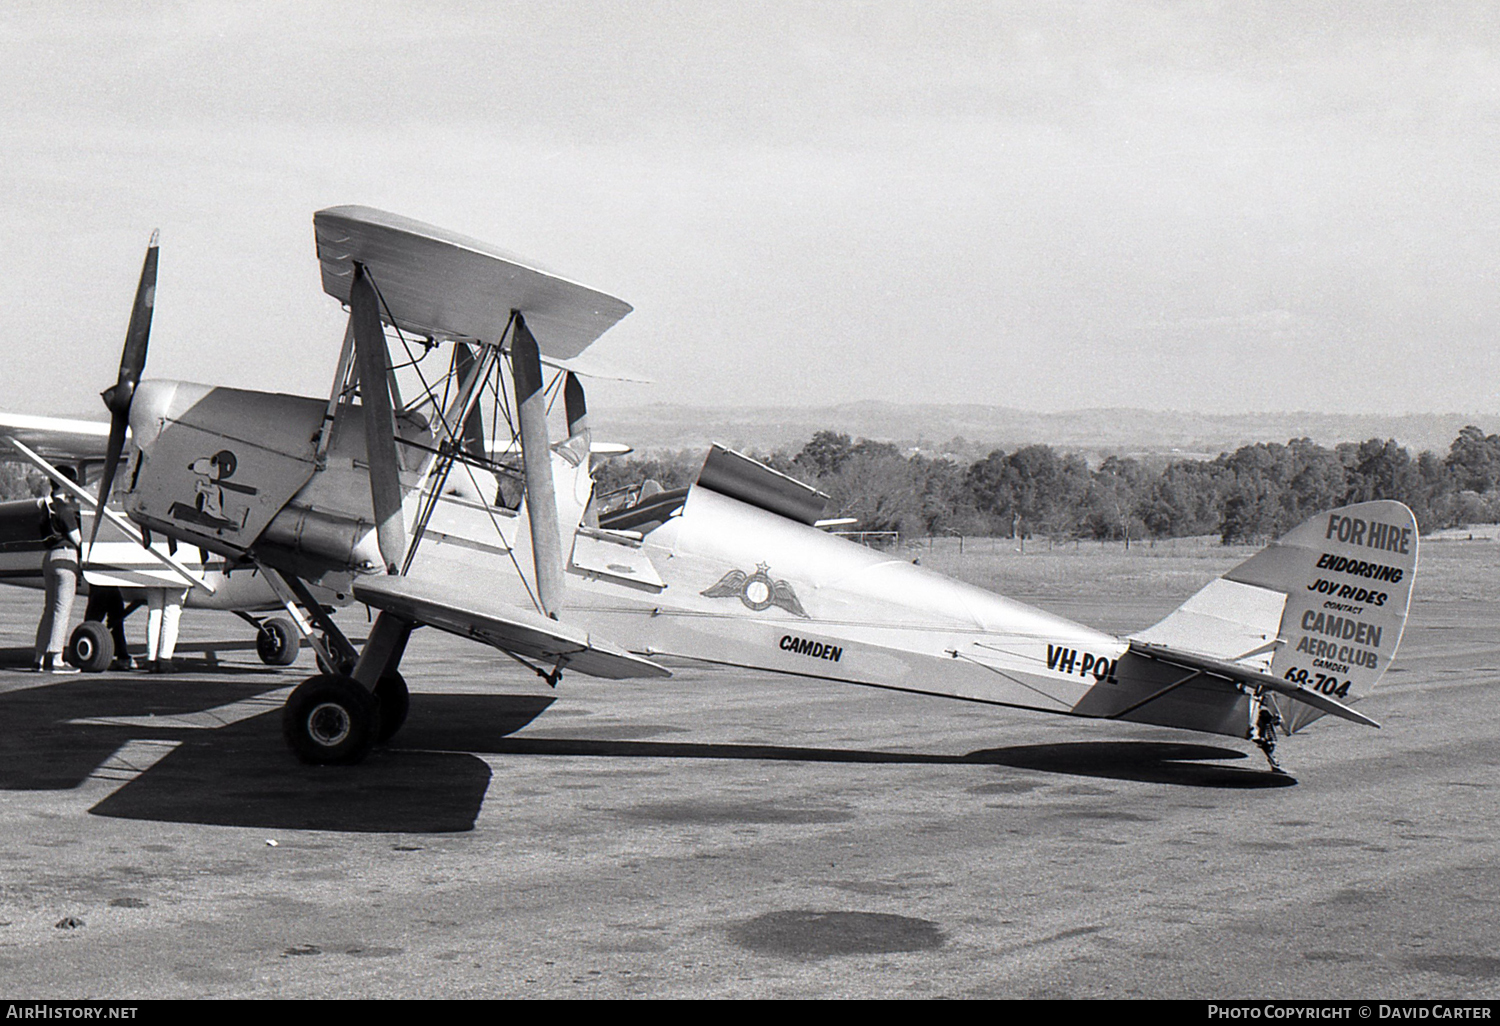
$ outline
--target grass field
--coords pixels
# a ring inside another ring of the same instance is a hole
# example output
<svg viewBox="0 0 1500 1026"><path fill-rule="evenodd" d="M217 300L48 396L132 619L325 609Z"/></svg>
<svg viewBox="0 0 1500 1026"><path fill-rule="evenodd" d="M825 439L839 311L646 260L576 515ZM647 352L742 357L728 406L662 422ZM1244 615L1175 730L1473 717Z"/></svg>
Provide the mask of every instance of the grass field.
<svg viewBox="0 0 1500 1026"><path fill-rule="evenodd" d="M1259 550L1254 546L1225 546L1210 537L1132 543L1128 553L1120 542L1072 542L1051 546L1044 540L1029 540L1022 554L1011 539L964 539L961 550L958 538L942 538L903 550L927 568L1013 598L1032 601L1049 597L1104 596L1182 600ZM1500 597L1500 544L1493 526L1467 531L1447 531L1421 541L1413 602L1493 600Z"/></svg>

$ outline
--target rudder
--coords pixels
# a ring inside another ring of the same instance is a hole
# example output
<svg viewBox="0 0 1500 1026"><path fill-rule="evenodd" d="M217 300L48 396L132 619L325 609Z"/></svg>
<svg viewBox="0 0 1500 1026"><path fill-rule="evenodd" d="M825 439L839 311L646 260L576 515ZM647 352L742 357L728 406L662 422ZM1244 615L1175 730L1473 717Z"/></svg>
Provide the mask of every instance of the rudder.
<svg viewBox="0 0 1500 1026"><path fill-rule="evenodd" d="M1345 506L1314 517L1283 538L1276 546L1295 552L1280 636L1284 641L1272 661L1271 673L1347 703L1371 691L1394 657L1404 632L1418 559L1418 525L1409 507L1390 499ZM1285 729L1293 733L1323 714L1304 705L1280 700ZM1245 569L1257 574L1253 559L1231 573Z"/></svg>

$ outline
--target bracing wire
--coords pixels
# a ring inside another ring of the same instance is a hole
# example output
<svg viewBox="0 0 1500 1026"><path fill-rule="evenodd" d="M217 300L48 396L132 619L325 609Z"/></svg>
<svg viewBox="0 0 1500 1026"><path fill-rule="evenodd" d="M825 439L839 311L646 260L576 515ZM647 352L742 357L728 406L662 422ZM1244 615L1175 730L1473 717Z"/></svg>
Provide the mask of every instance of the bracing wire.
<svg viewBox="0 0 1500 1026"><path fill-rule="evenodd" d="M406 365L415 370L423 388L423 400L434 397L434 390L419 366L419 361L413 354L405 336L396 320L375 279L366 268L366 274L381 306L385 310L387 318L401 342L410 362ZM447 422L445 411L440 408L436 412L437 418L442 425L445 433L449 438L456 437L452 428ZM431 352L432 346L427 344L424 348L424 358ZM403 409L403 414L418 405L414 400L413 405Z"/></svg>
<svg viewBox="0 0 1500 1026"><path fill-rule="evenodd" d="M557 399L562 393L561 383L565 372L559 370L555 373L553 378L547 385L544 393L550 393L546 409L547 414L551 414L554 405Z"/></svg>
<svg viewBox="0 0 1500 1026"><path fill-rule="evenodd" d="M468 460L459 460L450 452L438 454L443 461L441 472L428 475L430 484L424 507L419 513L413 543L409 546L402 573L408 570L420 541L455 462L462 464L476 492L483 496L483 492ZM434 348L432 340L424 340L424 352L420 358L415 355L374 278L370 276L371 284L408 357L407 364L391 365L390 370L410 366L416 373L423 388L422 398L403 409L403 414L429 400L436 402L436 388L428 382L419 365ZM504 534L490 504L485 501L484 508L497 535L505 545L506 552L531 602L538 612L542 612L540 601L519 564L509 543L505 543ZM458 435L447 419L445 402L437 407L436 416L444 431L449 448ZM500 380L503 361L497 359L494 384L488 377L480 387L489 385L499 401L505 401L503 384ZM512 431L511 443L518 441L508 402L505 402L506 420ZM499 343L503 351L505 338L515 321L514 312ZM446 397L452 373L445 375L444 393Z"/></svg>

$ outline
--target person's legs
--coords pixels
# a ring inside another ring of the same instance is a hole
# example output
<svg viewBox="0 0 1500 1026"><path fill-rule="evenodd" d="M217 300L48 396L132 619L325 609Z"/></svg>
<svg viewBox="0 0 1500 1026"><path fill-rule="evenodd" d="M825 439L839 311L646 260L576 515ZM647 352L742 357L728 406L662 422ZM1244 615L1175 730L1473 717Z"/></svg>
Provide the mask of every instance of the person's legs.
<svg viewBox="0 0 1500 1026"><path fill-rule="evenodd" d="M91 586L84 619L107 623L110 630L116 654L111 669L128 668L128 641L124 627L125 616L122 592L117 586Z"/></svg>
<svg viewBox="0 0 1500 1026"><path fill-rule="evenodd" d="M69 638L71 614L74 603L79 572L79 565L76 555L70 548L52 550L50 561L57 579L58 590L56 612L52 625L51 636L47 652L60 660L66 648Z"/></svg>
<svg viewBox="0 0 1500 1026"><path fill-rule="evenodd" d="M146 591L148 608L147 627L147 646L146 657L148 664L155 666L159 656L164 615L165 593L163 589L152 588Z"/></svg>
<svg viewBox="0 0 1500 1026"><path fill-rule="evenodd" d="M78 575L77 555L69 548L56 548L48 551L44 558L43 569L45 588L45 602L43 615L39 623L34 647L34 665L50 670L65 667L62 657L66 647Z"/></svg>
<svg viewBox="0 0 1500 1026"><path fill-rule="evenodd" d="M44 596L44 608L35 634L33 668L41 670L51 637L53 622L56 616L58 587L44 557L43 572Z"/></svg>
<svg viewBox="0 0 1500 1026"><path fill-rule="evenodd" d="M160 659L169 662L174 657L182 608L186 593L174 591L164 593L164 604L162 612L162 619L160 649Z"/></svg>

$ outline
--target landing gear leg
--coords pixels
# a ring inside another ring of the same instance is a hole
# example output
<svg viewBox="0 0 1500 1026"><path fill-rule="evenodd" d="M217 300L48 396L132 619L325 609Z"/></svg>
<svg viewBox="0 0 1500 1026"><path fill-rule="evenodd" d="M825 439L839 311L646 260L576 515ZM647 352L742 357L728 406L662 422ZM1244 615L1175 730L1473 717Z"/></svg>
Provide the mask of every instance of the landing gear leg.
<svg viewBox="0 0 1500 1026"><path fill-rule="evenodd" d="M414 624L381 612L362 653L358 653L299 578L260 566L296 623L298 630L312 643L322 673L303 682L289 697L283 709L283 734L290 748L302 761L313 764L352 764L361 761L375 743L392 737L407 717L408 693L397 667ZM300 601L324 636L316 637L296 605Z"/></svg>
<svg viewBox="0 0 1500 1026"><path fill-rule="evenodd" d="M352 674L353 678L372 692L380 708L381 720L376 740L383 742L393 737L403 724L408 712L409 698L407 687L397 669L414 626L412 622L383 611L376 619L366 643Z"/></svg>
<svg viewBox="0 0 1500 1026"><path fill-rule="evenodd" d="M1272 704L1265 701L1262 695L1257 692L1250 696L1250 726L1249 740L1261 749L1273 773L1284 776L1286 772L1274 755L1277 739L1276 730L1282 723L1281 717Z"/></svg>
<svg viewBox="0 0 1500 1026"><path fill-rule="evenodd" d="M358 659L358 653L333 621L326 611L314 598L303 581L293 574L283 574L261 564L257 565L289 613L298 631L312 646L319 669L326 674L348 676ZM300 602L314 624L324 632L322 637L316 636L298 606Z"/></svg>

